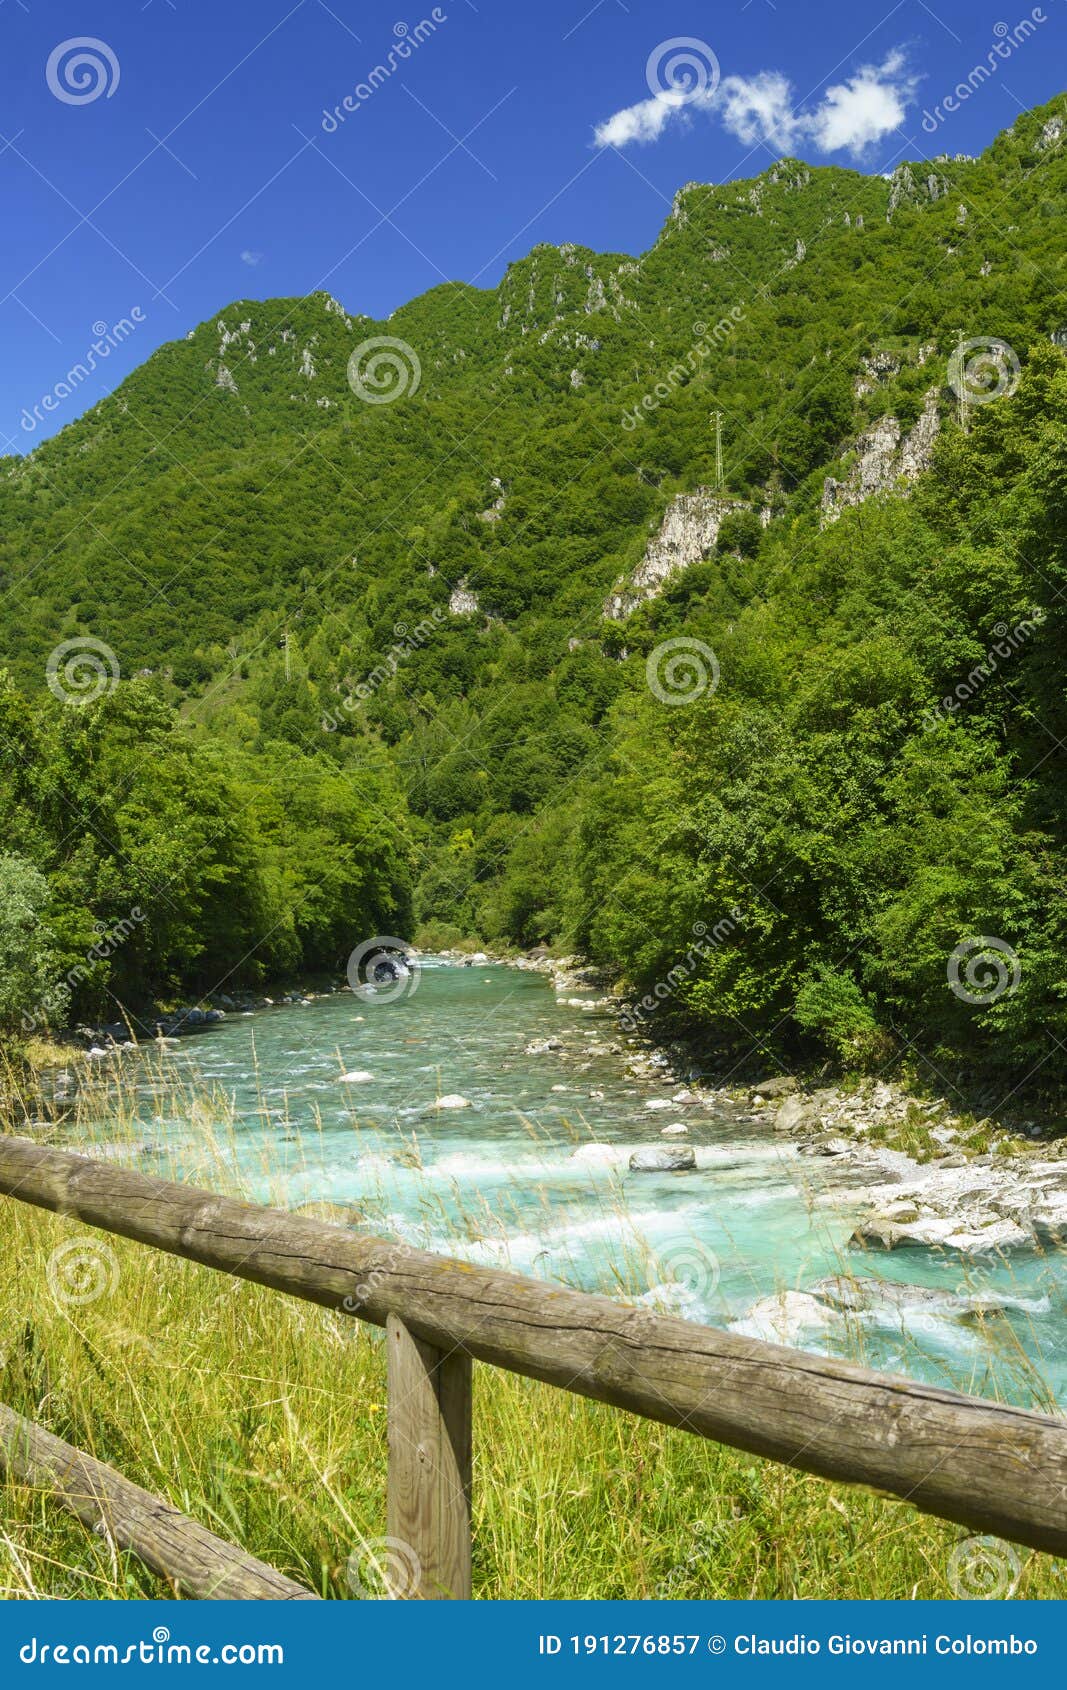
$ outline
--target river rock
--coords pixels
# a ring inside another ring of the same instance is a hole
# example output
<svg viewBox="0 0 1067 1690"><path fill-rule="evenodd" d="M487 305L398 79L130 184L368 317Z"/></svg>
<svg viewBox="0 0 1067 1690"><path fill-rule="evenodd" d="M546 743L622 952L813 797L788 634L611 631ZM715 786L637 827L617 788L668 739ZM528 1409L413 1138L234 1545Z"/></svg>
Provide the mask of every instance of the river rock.
<svg viewBox="0 0 1067 1690"><path fill-rule="evenodd" d="M812 1123L813 1113L810 1105L801 1095L788 1095L776 1111L773 1125L776 1132L795 1134Z"/></svg>
<svg viewBox="0 0 1067 1690"><path fill-rule="evenodd" d="M356 1069L343 1074L340 1079L340 1083L355 1084L365 1083L373 1081L374 1077L373 1073L369 1071Z"/></svg>
<svg viewBox="0 0 1067 1690"><path fill-rule="evenodd" d="M640 1172L668 1172L693 1170L696 1166L695 1151L689 1146L652 1146L635 1150L629 1158L629 1171Z"/></svg>
<svg viewBox="0 0 1067 1690"><path fill-rule="evenodd" d="M766 1079L753 1087L751 1093L754 1102L758 1099L771 1100L785 1097L799 1090L799 1081L793 1075L782 1075Z"/></svg>
<svg viewBox="0 0 1067 1690"><path fill-rule="evenodd" d="M593 1166L617 1166L627 1159L629 1152L622 1146L595 1141L580 1146L573 1152L570 1160L575 1163Z"/></svg>
<svg viewBox="0 0 1067 1690"><path fill-rule="evenodd" d="M1057 1247L1067 1245L1067 1195L1060 1193L1052 1198L1039 1203L1031 1210L1029 1218L1035 1234L1040 1243Z"/></svg>
<svg viewBox="0 0 1067 1690"><path fill-rule="evenodd" d="M1034 1235L1013 1221L990 1219L987 1224L975 1226L961 1217L924 1216L914 1221L895 1221L883 1215L874 1214L861 1221L849 1240L850 1245L862 1247L874 1246L890 1250L909 1248L942 1249L966 1255L977 1255L1023 1248L1034 1243Z"/></svg>
<svg viewBox="0 0 1067 1690"><path fill-rule="evenodd" d="M965 1321L984 1315L1012 1310L1033 1314L1047 1313L1051 1305L1050 1297L1025 1298L989 1289L970 1292L869 1277L838 1275L817 1282L810 1287L810 1294L836 1312L844 1314L862 1313L877 1315L886 1312L900 1314L906 1311L942 1315Z"/></svg>
<svg viewBox="0 0 1067 1690"><path fill-rule="evenodd" d="M435 1100L433 1107L438 1110L456 1110L472 1107L471 1101L460 1094L446 1094Z"/></svg>
<svg viewBox="0 0 1067 1690"><path fill-rule="evenodd" d="M670 1124L661 1129L661 1136L672 1137L688 1136L689 1129L685 1124L680 1122Z"/></svg>
<svg viewBox="0 0 1067 1690"><path fill-rule="evenodd" d="M787 1290L762 1298L751 1307L743 1317L730 1323L730 1330L740 1335L771 1343L796 1346L805 1334L824 1333L831 1318L826 1307L810 1293Z"/></svg>
<svg viewBox="0 0 1067 1690"><path fill-rule="evenodd" d="M550 1036L540 1040L533 1040L525 1046L524 1054L533 1056L547 1054L558 1051L563 1048L562 1040L554 1036Z"/></svg>
<svg viewBox="0 0 1067 1690"><path fill-rule="evenodd" d="M648 1111L659 1111L671 1109L675 1106L672 1099L651 1099L645 1101L644 1108Z"/></svg>

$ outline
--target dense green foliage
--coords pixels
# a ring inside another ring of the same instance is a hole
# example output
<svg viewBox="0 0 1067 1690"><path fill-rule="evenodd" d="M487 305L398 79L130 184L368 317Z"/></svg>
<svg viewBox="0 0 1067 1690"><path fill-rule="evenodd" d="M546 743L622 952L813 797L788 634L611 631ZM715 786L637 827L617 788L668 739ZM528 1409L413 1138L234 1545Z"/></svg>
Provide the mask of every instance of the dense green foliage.
<svg viewBox="0 0 1067 1690"><path fill-rule="evenodd" d="M949 434L911 499L865 503L816 536L785 524L770 529L760 553L764 590L727 626L690 604L686 627L706 630L720 658L722 683L683 709L667 709L640 691L617 713L614 767L596 784L582 822L579 938L598 958L625 957L639 986L661 981L705 929L710 937L671 1002L734 1046L799 1025L843 1056L889 1054L886 1032L1019 1062L1046 1056L1067 1026L1067 974L1064 969L1064 687L1061 663L1067 529L1067 359L1048 346L1034 349L1016 396L980 408L969 435ZM1008 986L988 1003L973 1003L949 989L948 959L981 935L1001 941Z"/></svg>
<svg viewBox="0 0 1067 1690"><path fill-rule="evenodd" d="M0 943L5 959L0 1025L28 1030L62 1024L65 1014L117 1016L121 1008L172 997L181 990L253 983L286 970L342 967L352 947L370 932L410 921L410 845L402 833L403 801L381 753L353 751L342 767L283 743L266 742L255 758L215 741L199 741L140 680L129 681L91 703L32 705L0 676L0 727L8 753L0 780L5 842L17 855L0 859Z"/></svg>
<svg viewBox="0 0 1067 1690"><path fill-rule="evenodd" d="M53 893L45 922L68 960L136 903L147 914L98 977L117 996L336 962L373 931L581 945L644 993L671 977L660 1012L728 1047L808 1039L847 1060L879 1061L911 1040L1007 1062L1040 1062L1062 1019L1063 699L1058 653L1067 449L1065 265L1060 226L1067 162L1049 123L1059 103L1023 117L981 157L901 167L890 180L785 160L753 182L682 189L659 242L638 260L539 246L492 290L441 286L380 324L350 318L328 297L238 304L151 357L115 394L27 458L0 462L0 575L9 600L4 656L22 693L39 695L48 654L63 639L104 640L128 679L98 704L29 709L12 688L2 702L18 746L4 846L46 872ZM713 550L622 621L602 615L612 584L631 575L673 496L714 480L713 410L723 413L727 493L738 501ZM943 424L933 467L908 498L874 499L820 526L824 478L848 476L857 435L887 413L909 429L933 394ZM1017 392L972 408L965 434L943 384L959 338L1007 341L1025 371ZM714 648L721 682L685 707L665 705L646 685L646 657L681 636ZM977 1007L950 992L946 971L953 949L985 934L1017 953L1017 987ZM365 403L345 380L352 350L381 333L404 341L422 376L392 403ZM957 710L930 714L1009 629L1029 626ZM879 379L858 381L875 355L891 354Z"/></svg>

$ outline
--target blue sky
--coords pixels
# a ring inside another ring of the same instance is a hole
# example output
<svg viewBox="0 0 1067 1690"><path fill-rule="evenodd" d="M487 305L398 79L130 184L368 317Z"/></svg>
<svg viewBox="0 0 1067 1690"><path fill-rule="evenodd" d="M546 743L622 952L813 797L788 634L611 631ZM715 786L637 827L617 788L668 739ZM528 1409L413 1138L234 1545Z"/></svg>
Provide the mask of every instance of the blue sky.
<svg viewBox="0 0 1067 1690"><path fill-rule="evenodd" d="M0 339L0 450L26 450L97 401L155 349L238 298L299 295L325 286L351 311L378 316L445 278L490 285L536 242L574 240L602 250L639 252L653 241L679 184L759 174L782 151L875 172L905 157L979 151L1020 112L1067 87L1065 0L897 0L728 0L718 7L648 0L456 0L350 4L347 0L0 0ZM94 375L30 432L20 422L103 331L135 310L142 321ZM944 101L979 63L995 67L948 111Z"/></svg>

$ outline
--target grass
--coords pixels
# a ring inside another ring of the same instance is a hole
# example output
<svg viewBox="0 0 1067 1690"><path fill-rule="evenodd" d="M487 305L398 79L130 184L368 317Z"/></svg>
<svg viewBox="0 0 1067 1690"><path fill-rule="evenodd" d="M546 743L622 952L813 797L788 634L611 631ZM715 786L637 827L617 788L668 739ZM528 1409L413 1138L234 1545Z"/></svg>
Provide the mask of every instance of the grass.
<svg viewBox="0 0 1067 1690"><path fill-rule="evenodd" d="M0 1399L325 1596L351 1597L350 1568L361 1569L385 1531L385 1365L381 1336L367 1326L7 1200L0 1201L0 1252L9 1269L0 1285ZM951 1597L950 1556L967 1532L870 1493L824 1482L480 1365L475 1370L474 1589L479 1598L796 1597ZM8 1482L0 1510L0 1597L156 1597L171 1594L166 1584L63 1513L48 1496ZM1019 1550L1018 1596L1059 1597L1066 1590L1058 1562ZM200 1100L205 1184L233 1188L225 1142L211 1137L219 1106ZM135 1122L123 1115L108 1130L134 1143ZM54 1253L70 1240L84 1256L80 1265Z"/></svg>

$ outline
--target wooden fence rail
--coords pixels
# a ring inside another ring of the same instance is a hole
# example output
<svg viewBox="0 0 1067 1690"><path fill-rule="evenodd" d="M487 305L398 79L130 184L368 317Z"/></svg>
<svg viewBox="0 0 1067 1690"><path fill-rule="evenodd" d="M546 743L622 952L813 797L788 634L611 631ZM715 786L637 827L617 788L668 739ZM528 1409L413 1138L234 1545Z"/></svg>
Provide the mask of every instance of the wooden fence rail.
<svg viewBox="0 0 1067 1690"><path fill-rule="evenodd" d="M313 1593L223 1540L172 1506L8 1408L0 1404L0 1475L51 1494L90 1529L134 1553L147 1565L171 1580L180 1595L201 1599L315 1600Z"/></svg>
<svg viewBox="0 0 1067 1690"><path fill-rule="evenodd" d="M692 1323L358 1234L341 1227L238 1201L13 1137L0 1137L0 1193L390 1329L389 1521L391 1533L411 1546L422 1572L408 1594L466 1596L470 1590L470 1360L476 1359L812 1473L888 1492L929 1513L1054 1554L1067 1552L1067 1422Z"/></svg>

